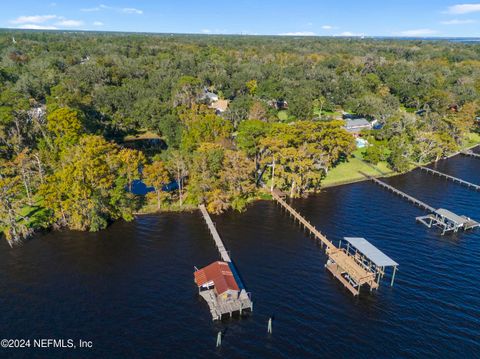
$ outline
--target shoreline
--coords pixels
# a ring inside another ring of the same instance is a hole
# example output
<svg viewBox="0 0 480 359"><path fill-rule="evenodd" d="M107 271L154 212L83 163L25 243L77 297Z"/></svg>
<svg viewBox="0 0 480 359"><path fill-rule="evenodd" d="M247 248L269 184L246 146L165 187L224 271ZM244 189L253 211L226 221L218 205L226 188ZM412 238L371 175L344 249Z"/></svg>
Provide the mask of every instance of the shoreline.
<svg viewBox="0 0 480 359"><path fill-rule="evenodd" d="M375 171L380 172L372 177L391 177L399 175L404 175L417 169L421 166L427 166L435 163L441 160L446 160L461 154L463 152L480 146L480 142L463 148L456 152L440 159L438 161L434 161L423 164L417 164L407 171L403 172L396 172L391 170L388 172L382 172L377 166L370 164L359 158L354 156L358 160ZM351 178L332 182L321 186L319 192L310 193L307 197L321 193L323 189L338 187L351 184L364 182L369 180L368 178L355 176ZM164 212L168 213L181 212L194 212L198 207L190 205L189 207L181 208L172 208L148 211L136 212L133 214L136 216L157 214ZM261 195L254 198L247 204L250 204L262 200L272 200L272 199L268 191L264 191L262 197Z"/></svg>
<svg viewBox="0 0 480 359"><path fill-rule="evenodd" d="M433 161L425 164L416 164L409 170L401 173L392 171L386 172L381 171L377 166L370 164L355 156L353 158L359 161L364 165L377 172L377 175L372 174L373 177L391 177L406 174L422 166L427 166L435 163L441 160L446 160L461 154L462 152L474 149L480 145L480 143L476 143L465 147L454 153L442 158L437 161ZM133 212L134 219L139 216L163 213L168 213L181 212L181 213L197 211L197 206L187 205L183 208L173 206L168 208L140 211ZM321 193L323 189L332 188L357 183L368 181L368 178L355 176L359 173L355 172L353 177L341 180L336 180L321 186L319 192L309 193L307 197ZM247 203L247 207L252 203L262 200L267 200L271 202L272 198L269 192L265 191L266 192L261 192ZM3 230L0 234L0 238L4 236ZM42 230L50 231L53 229L51 228ZM34 231L37 233L38 229Z"/></svg>

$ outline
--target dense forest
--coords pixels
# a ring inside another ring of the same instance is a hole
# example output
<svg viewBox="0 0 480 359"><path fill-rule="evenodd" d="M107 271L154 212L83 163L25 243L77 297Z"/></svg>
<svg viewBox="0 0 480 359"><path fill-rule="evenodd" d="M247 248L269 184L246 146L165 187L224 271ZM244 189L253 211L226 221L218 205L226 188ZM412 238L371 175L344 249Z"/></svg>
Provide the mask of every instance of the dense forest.
<svg viewBox="0 0 480 359"><path fill-rule="evenodd" d="M78 230L100 230L116 219L131 220L138 210L184 209L205 202L210 212L219 213L230 208L242 210L249 201L259 196L259 185L272 183L294 196L300 196L319 189L328 171L349 158L355 148L354 136L345 130L341 114L347 112L379 123L379 128L362 134L370 140L363 157L372 163L386 161L394 171L406 171L413 162L429 162L458 150L470 132L475 131L475 119L479 114L480 74L480 46L442 41L406 41L363 39L125 34L12 31L0 31L0 227L11 244L26 238L36 229L62 227ZM134 195L130 190L137 179L154 189L146 197ZM228 101L228 108L214 109L208 95ZM164 190L172 182L175 190Z"/></svg>

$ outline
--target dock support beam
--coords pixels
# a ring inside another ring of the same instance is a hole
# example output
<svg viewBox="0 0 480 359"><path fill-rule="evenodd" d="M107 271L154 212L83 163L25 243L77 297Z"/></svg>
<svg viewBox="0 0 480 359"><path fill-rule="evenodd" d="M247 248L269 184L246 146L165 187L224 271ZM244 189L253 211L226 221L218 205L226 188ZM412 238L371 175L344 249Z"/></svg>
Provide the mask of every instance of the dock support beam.
<svg viewBox="0 0 480 359"><path fill-rule="evenodd" d="M393 270L393 272L391 282L391 287L393 287L395 276L397 268L397 266L395 266Z"/></svg>

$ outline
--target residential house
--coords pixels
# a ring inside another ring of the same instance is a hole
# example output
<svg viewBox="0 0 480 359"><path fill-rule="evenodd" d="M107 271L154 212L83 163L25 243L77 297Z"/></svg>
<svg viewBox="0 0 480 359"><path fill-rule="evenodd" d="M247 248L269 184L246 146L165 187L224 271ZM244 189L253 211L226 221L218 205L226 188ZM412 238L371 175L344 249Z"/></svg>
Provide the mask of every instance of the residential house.
<svg viewBox="0 0 480 359"><path fill-rule="evenodd" d="M370 123L367 119L363 118L358 118L354 119L346 119L345 121L346 123L344 127L347 131L357 136L358 136L361 131L364 130L370 130L373 128L372 123Z"/></svg>
<svg viewBox="0 0 480 359"><path fill-rule="evenodd" d="M209 106L210 108L215 109L215 113L218 115L220 115L224 113L228 108L229 101L228 100L224 100L220 99L219 100L212 102Z"/></svg>

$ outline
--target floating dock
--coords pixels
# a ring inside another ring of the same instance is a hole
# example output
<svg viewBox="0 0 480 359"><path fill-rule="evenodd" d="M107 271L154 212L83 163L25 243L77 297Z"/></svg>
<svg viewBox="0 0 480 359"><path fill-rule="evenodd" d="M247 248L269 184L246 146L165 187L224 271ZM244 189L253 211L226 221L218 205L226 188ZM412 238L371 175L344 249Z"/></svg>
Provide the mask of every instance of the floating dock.
<svg viewBox="0 0 480 359"><path fill-rule="evenodd" d="M237 312L241 315L246 311L253 311L253 303L251 300L251 294L247 292L239 275L236 268L232 262L230 256L223 243L204 205L200 205L199 208L206 223L211 233L222 260L213 263L201 269L195 268L194 278L199 290L199 295L208 303L213 320L221 320L224 315L229 315L230 317Z"/></svg>
<svg viewBox="0 0 480 359"><path fill-rule="evenodd" d="M438 171L427 167L420 166L419 168L424 171L433 175L436 175L451 181L455 183L457 183L474 190L479 191L480 189L480 185L474 184L470 182L461 179L444 173Z"/></svg>
<svg viewBox="0 0 480 359"><path fill-rule="evenodd" d="M477 222L466 216L460 216L448 210L441 208L437 209L395 188L376 178L367 175L361 172L366 177L370 179L375 183L414 204L431 213L427 214L429 215L416 217L416 220L427 226L428 228L437 227L442 229L442 235L448 232L457 232L460 230L464 230L464 231L475 228L480 226L480 223Z"/></svg>
<svg viewBox="0 0 480 359"><path fill-rule="evenodd" d="M354 296L358 296L362 287L368 287L370 291L378 289L380 281L385 272L385 267L390 265L384 258L388 258L394 266L394 272L391 283L393 287L393 279L398 264L394 262L375 247L362 238L362 240L368 244L368 249L366 243L357 244L358 249L354 252L350 251L354 248L353 244L343 249L340 242L338 248L329 240L298 212L294 209L284 200L285 196L281 191L274 189L271 193L274 200L283 208L302 226L321 243L323 249L324 245L328 259L325 266L335 278L347 288ZM377 255L377 263L382 254L383 266L375 265L375 258L369 259ZM367 248L370 252L370 256L367 250ZM360 251L364 248L364 252Z"/></svg>

